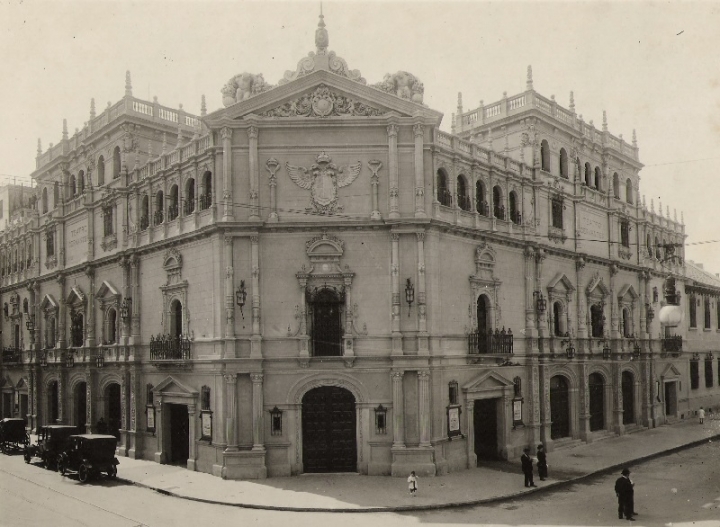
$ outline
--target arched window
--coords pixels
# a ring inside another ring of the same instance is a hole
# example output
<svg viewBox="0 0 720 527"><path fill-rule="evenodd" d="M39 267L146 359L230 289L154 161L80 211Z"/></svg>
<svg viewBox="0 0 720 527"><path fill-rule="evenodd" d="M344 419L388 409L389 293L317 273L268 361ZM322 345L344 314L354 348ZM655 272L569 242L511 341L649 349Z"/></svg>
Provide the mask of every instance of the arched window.
<svg viewBox="0 0 720 527"><path fill-rule="evenodd" d="M557 301L553 303L553 328L555 336L564 336L562 316L562 304Z"/></svg>
<svg viewBox="0 0 720 527"><path fill-rule="evenodd" d="M85 190L85 176L84 171L81 170L78 175L77 183L78 193L79 194L83 194Z"/></svg>
<svg viewBox="0 0 720 527"><path fill-rule="evenodd" d="M212 200L212 174L209 170L203 173L202 184L200 199L200 209L205 210L209 208L211 204Z"/></svg>
<svg viewBox="0 0 720 527"><path fill-rule="evenodd" d="M545 139L541 143L540 154L541 152L541 169L547 172L550 172L550 151L548 143Z"/></svg>
<svg viewBox="0 0 720 527"><path fill-rule="evenodd" d="M178 299L174 299L171 303L170 310L170 333L171 337L176 338L180 338L182 335L182 304Z"/></svg>
<svg viewBox="0 0 720 527"><path fill-rule="evenodd" d="M45 186L42 191L42 196L41 200L42 202L42 213L44 214L48 212L48 196L47 189Z"/></svg>
<svg viewBox="0 0 720 527"><path fill-rule="evenodd" d="M105 163L104 156L100 155L98 159L97 164L97 186L101 186L105 184Z"/></svg>
<svg viewBox="0 0 720 527"><path fill-rule="evenodd" d="M344 299L332 288L323 288L313 295L309 302L311 319L312 352L314 356L342 356L342 328L341 321L342 307Z"/></svg>
<svg viewBox="0 0 720 527"><path fill-rule="evenodd" d="M646 245L648 256L651 258L653 256L652 245L651 235L648 233L646 236Z"/></svg>
<svg viewBox="0 0 720 527"><path fill-rule="evenodd" d="M50 349L55 348L56 342L56 324L54 315L48 315L46 320L45 337L45 347Z"/></svg>
<svg viewBox="0 0 720 527"><path fill-rule="evenodd" d="M76 312L71 312L71 342L73 347L80 347L83 345L84 333L84 314Z"/></svg>
<svg viewBox="0 0 720 527"><path fill-rule="evenodd" d="M448 206L448 207L452 205L452 196L448 186L448 179L447 175L443 169L439 169L437 173L437 198L441 205Z"/></svg>
<svg viewBox="0 0 720 527"><path fill-rule="evenodd" d="M585 162L585 183L588 187L592 186L592 170L591 166L589 162Z"/></svg>
<svg viewBox="0 0 720 527"><path fill-rule="evenodd" d="M457 194L458 204L461 209L466 211L470 211L471 207L471 202L470 197L468 193L468 189L466 180L465 176L461 174L457 178Z"/></svg>
<svg viewBox="0 0 720 527"><path fill-rule="evenodd" d="M601 190L601 172L600 168L596 166L595 168L594 175L594 186L597 190Z"/></svg>
<svg viewBox="0 0 720 527"><path fill-rule="evenodd" d="M168 220L172 221L177 218L178 214L178 189L177 185L173 185L170 190L168 201Z"/></svg>
<svg viewBox="0 0 720 527"><path fill-rule="evenodd" d="M629 177L626 181L625 187L626 193L626 202L632 204L633 202L633 194L632 181Z"/></svg>
<svg viewBox="0 0 720 527"><path fill-rule="evenodd" d="M632 327L631 314L629 308L625 307L622 311L623 336L624 337L629 339L632 335Z"/></svg>
<svg viewBox="0 0 720 527"><path fill-rule="evenodd" d="M53 209L57 208L58 205L60 200L59 195L60 197L59 188L59 184L56 180L53 185Z"/></svg>
<svg viewBox="0 0 720 527"><path fill-rule="evenodd" d="M619 199L620 199L619 177L618 173L616 171L613 175L613 188L614 198Z"/></svg>
<svg viewBox="0 0 720 527"><path fill-rule="evenodd" d="M604 337L604 316L603 309L602 305L598 304L591 305L591 336L595 338L600 338Z"/></svg>
<svg viewBox="0 0 720 527"><path fill-rule="evenodd" d="M493 207L494 217L503 220L505 219L505 207L503 203L502 194L501 188L497 185L493 187Z"/></svg>
<svg viewBox="0 0 720 527"><path fill-rule="evenodd" d="M69 181L69 189L68 187L69 194L68 198L70 199L74 198L77 192L76 180L75 175L71 175Z"/></svg>
<svg viewBox="0 0 720 527"><path fill-rule="evenodd" d="M117 337L116 327L117 321L117 314L115 308L110 308L107 313L106 321L105 336L105 344L112 344L116 343Z"/></svg>
<svg viewBox="0 0 720 527"><path fill-rule="evenodd" d="M659 260L661 259L661 255L659 239L656 236L655 238L655 257L658 261Z"/></svg>
<svg viewBox="0 0 720 527"><path fill-rule="evenodd" d="M164 197L162 191L158 191L156 195L156 199L154 217L154 224L157 225L162 224L164 220Z"/></svg>
<svg viewBox="0 0 720 527"><path fill-rule="evenodd" d="M560 171L560 176L566 179L570 178L569 177L568 170L568 159L567 152L564 148L560 149L559 165Z"/></svg>
<svg viewBox="0 0 720 527"><path fill-rule="evenodd" d="M482 293L478 298L476 304L476 311L477 329L471 342L471 352L481 354L490 353L492 348L491 344L492 332L492 318L490 308L491 303L489 297Z"/></svg>
<svg viewBox="0 0 720 527"><path fill-rule="evenodd" d="M480 179L476 183L476 211L480 214L484 216L489 216L489 206L488 206L484 183Z"/></svg>
<svg viewBox="0 0 720 527"><path fill-rule="evenodd" d="M195 211L195 182L194 178L189 178L186 183L185 187L184 214L189 215Z"/></svg>
<svg viewBox="0 0 720 527"><path fill-rule="evenodd" d="M121 167L121 158L120 147L116 146L113 152L113 179L116 179L120 177Z"/></svg>
<svg viewBox="0 0 720 527"><path fill-rule="evenodd" d="M149 199L146 193L142 199L141 203L140 222L140 230L143 231L147 229L149 225Z"/></svg>
<svg viewBox="0 0 720 527"><path fill-rule="evenodd" d="M23 312L24 314L28 314L28 308L29 310L28 301L26 297L23 301Z"/></svg>
<svg viewBox="0 0 720 527"><path fill-rule="evenodd" d="M517 195L514 190L509 193L509 199L510 217L511 221L515 224L521 224L522 222L521 214L519 210L519 207Z"/></svg>

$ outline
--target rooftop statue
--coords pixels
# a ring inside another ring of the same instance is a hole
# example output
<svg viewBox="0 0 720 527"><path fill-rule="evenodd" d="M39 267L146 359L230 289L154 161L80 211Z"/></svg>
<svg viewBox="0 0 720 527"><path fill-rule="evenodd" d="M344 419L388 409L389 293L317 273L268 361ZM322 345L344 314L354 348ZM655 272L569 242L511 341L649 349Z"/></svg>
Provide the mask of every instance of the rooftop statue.
<svg viewBox="0 0 720 527"><path fill-rule="evenodd" d="M399 97L419 103L423 103L424 87L417 77L405 71L399 71L394 74L386 74L382 82L375 84L374 87L386 92L394 94Z"/></svg>
<svg viewBox="0 0 720 527"><path fill-rule="evenodd" d="M265 82L262 74L255 75L250 73L245 72L231 78L222 89L223 101L224 106L227 107L237 103L248 99L253 96L266 91L273 87Z"/></svg>

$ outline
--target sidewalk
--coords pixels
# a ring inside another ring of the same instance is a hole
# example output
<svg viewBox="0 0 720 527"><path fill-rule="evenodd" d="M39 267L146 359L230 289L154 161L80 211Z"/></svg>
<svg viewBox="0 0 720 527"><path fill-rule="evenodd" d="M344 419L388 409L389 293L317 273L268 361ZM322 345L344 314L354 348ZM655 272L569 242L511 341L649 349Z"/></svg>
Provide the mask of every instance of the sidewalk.
<svg viewBox="0 0 720 527"><path fill-rule="evenodd" d="M567 484L598 473L620 471L620 467L715 439L720 440L720 420L707 420L701 426L695 418L674 424L557 450L548 455L550 478L543 482L536 480L537 488L525 489L519 461L485 463L480 467L436 477L420 478L418 497L410 498L404 478L365 476L354 474L333 474L307 475L247 481L224 480L208 474L189 471L185 468L120 457L119 479L166 494L181 498L248 508L276 510L342 512L379 512L432 509L475 504L540 492L545 488Z"/></svg>

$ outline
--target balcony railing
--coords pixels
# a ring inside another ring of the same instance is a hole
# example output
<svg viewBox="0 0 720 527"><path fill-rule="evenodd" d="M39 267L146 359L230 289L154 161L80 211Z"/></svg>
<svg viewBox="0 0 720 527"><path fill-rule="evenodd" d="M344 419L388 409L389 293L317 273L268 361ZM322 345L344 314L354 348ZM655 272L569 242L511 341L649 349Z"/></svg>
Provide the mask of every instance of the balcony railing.
<svg viewBox="0 0 720 527"><path fill-rule="evenodd" d="M438 200L441 205L449 207L452 206L452 195L448 189L442 187L438 189Z"/></svg>
<svg viewBox="0 0 720 527"><path fill-rule="evenodd" d="M178 206L176 205L170 205L168 208L168 220L171 221L175 220L178 216Z"/></svg>
<svg viewBox="0 0 720 527"><path fill-rule="evenodd" d="M501 205L499 206L496 205L494 208L494 214L495 218L502 220L505 220L505 207Z"/></svg>
<svg viewBox="0 0 720 527"><path fill-rule="evenodd" d="M465 211L471 211L472 201L470 197L470 196L459 194L458 197L458 204L460 208L461 209Z"/></svg>
<svg viewBox="0 0 720 527"><path fill-rule="evenodd" d="M682 336L670 336L662 339L662 352L678 353L682 352Z"/></svg>
<svg viewBox="0 0 720 527"><path fill-rule="evenodd" d="M483 216L489 216L489 204L485 201L478 201L476 204L476 209L479 214Z"/></svg>
<svg viewBox="0 0 720 527"><path fill-rule="evenodd" d="M2 351L2 364L11 364L18 363L22 362L22 350L18 348L10 347L4 347Z"/></svg>
<svg viewBox="0 0 720 527"><path fill-rule="evenodd" d="M511 329L506 330L503 326L502 330L495 329L488 332L476 330L468 335L468 352L471 354L513 354L513 335Z"/></svg>
<svg viewBox="0 0 720 527"><path fill-rule="evenodd" d="M510 216L511 221L515 224L519 224L518 225L522 224L522 220L521 213L517 211L511 211Z"/></svg>
<svg viewBox="0 0 720 527"><path fill-rule="evenodd" d="M188 200L184 202L183 207L183 211L186 216L191 214L193 213L195 209L195 205L194 200Z"/></svg>
<svg viewBox="0 0 720 527"><path fill-rule="evenodd" d="M158 335L156 336L151 336L150 343L150 360L155 362L164 361L189 361L191 353L191 343L189 339L183 336L175 337L168 335Z"/></svg>
<svg viewBox="0 0 720 527"><path fill-rule="evenodd" d="M140 220L140 231L146 231L149 226L149 217L147 216L142 216Z"/></svg>
<svg viewBox="0 0 720 527"><path fill-rule="evenodd" d="M199 205L201 210L205 210L209 208L211 206L212 202L212 198L211 194L207 194L205 195L201 195L199 199Z"/></svg>
<svg viewBox="0 0 720 527"><path fill-rule="evenodd" d="M154 225L159 225L163 223L163 219L164 219L162 210L159 210L154 212Z"/></svg>

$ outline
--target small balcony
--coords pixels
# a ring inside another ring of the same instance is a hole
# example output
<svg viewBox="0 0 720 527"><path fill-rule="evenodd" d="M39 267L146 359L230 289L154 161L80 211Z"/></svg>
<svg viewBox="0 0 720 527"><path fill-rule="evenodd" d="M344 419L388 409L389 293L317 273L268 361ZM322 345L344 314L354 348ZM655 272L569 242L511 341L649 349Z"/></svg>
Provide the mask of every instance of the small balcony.
<svg viewBox="0 0 720 527"><path fill-rule="evenodd" d="M151 336L150 343L150 361L156 363L180 363L189 362L191 358L191 341L186 337L182 336L176 337L167 334L161 335Z"/></svg>
<svg viewBox="0 0 720 527"><path fill-rule="evenodd" d="M22 350L18 348L12 347L4 347L2 351L2 363L5 365L18 364L22 363Z"/></svg>
<svg viewBox="0 0 720 527"><path fill-rule="evenodd" d="M468 353L472 355L480 355L484 354L499 355L506 355L513 354L513 335L511 329L506 330L503 326L502 330L495 329L488 332L476 330L468 335Z"/></svg>
<svg viewBox="0 0 720 527"><path fill-rule="evenodd" d="M662 339L662 352L666 353L677 354L682 352L682 336L670 336Z"/></svg>
<svg viewBox="0 0 720 527"><path fill-rule="evenodd" d="M154 212L154 225L159 225L163 223L164 219L163 210L159 210Z"/></svg>
<svg viewBox="0 0 720 527"><path fill-rule="evenodd" d="M510 214L510 218L513 224L522 225L522 217L520 212L516 211L511 211Z"/></svg>
<svg viewBox="0 0 720 527"><path fill-rule="evenodd" d="M200 210L205 210L209 208L211 208L210 207L212 203L212 199L210 194L204 194L206 195L201 195L199 199L199 204Z"/></svg>
<svg viewBox="0 0 720 527"><path fill-rule="evenodd" d="M489 216L489 205L487 201L477 201L476 205L476 209L479 214L486 217Z"/></svg>
<svg viewBox="0 0 720 527"><path fill-rule="evenodd" d="M448 207L452 207L452 195L448 189L442 187L438 189L438 194L437 198L441 205Z"/></svg>

